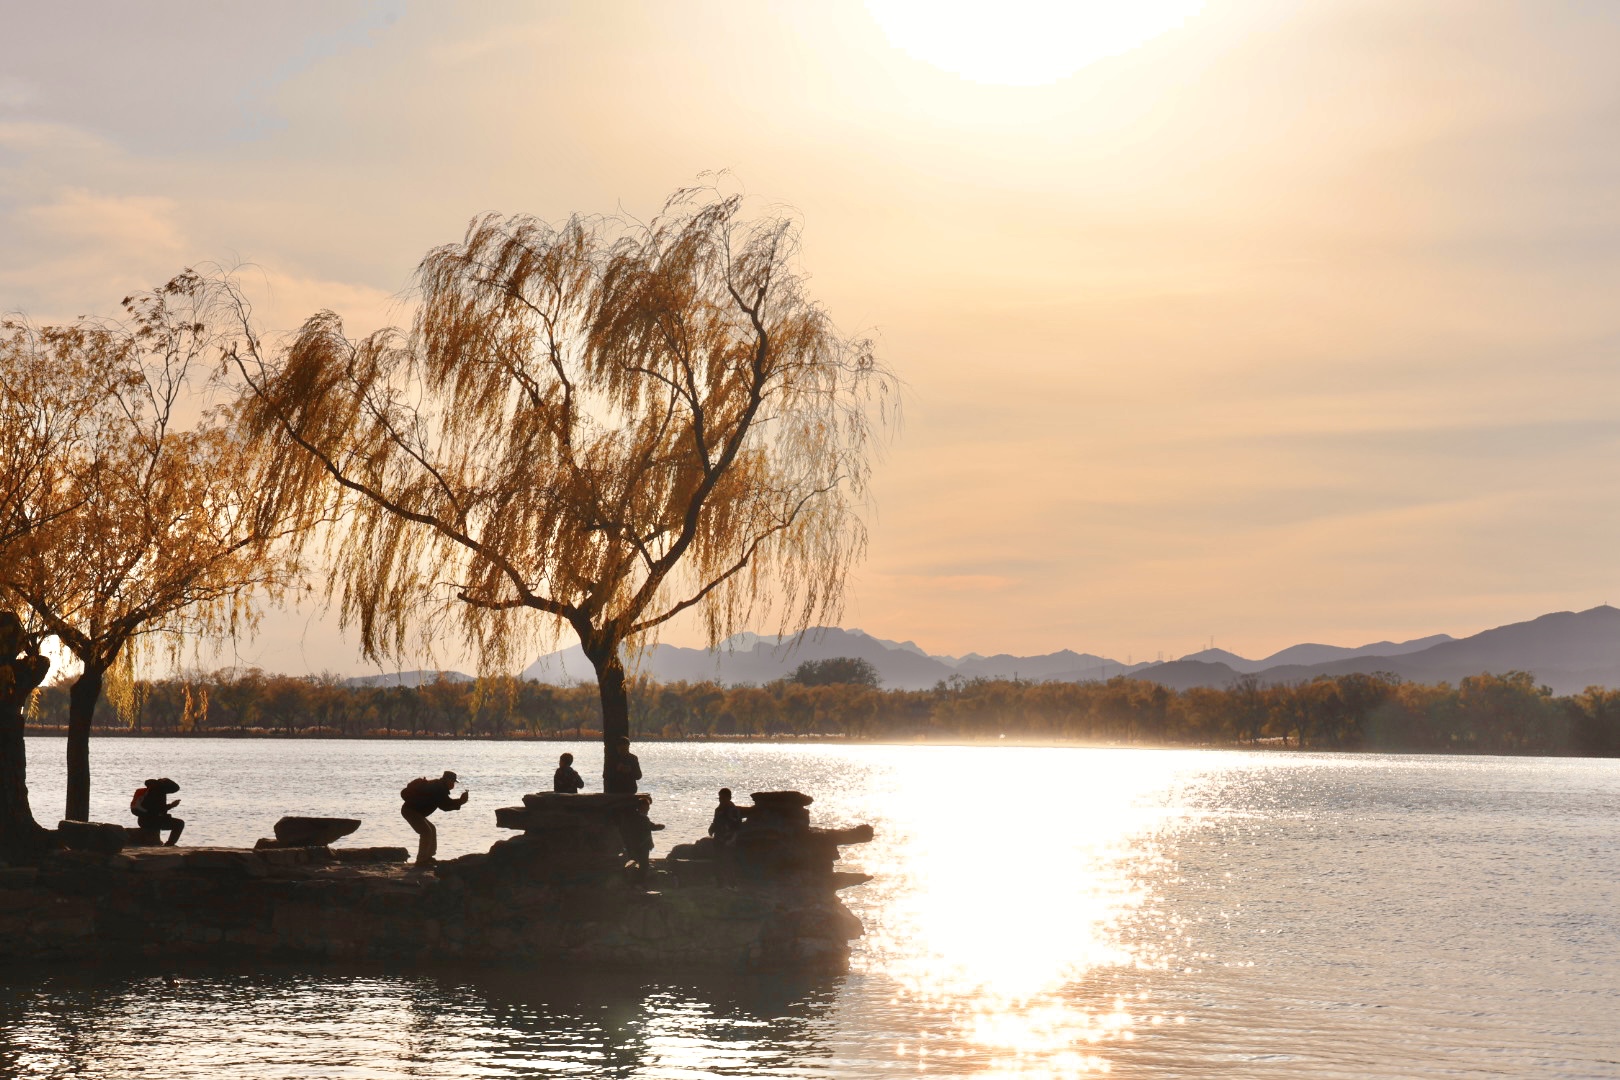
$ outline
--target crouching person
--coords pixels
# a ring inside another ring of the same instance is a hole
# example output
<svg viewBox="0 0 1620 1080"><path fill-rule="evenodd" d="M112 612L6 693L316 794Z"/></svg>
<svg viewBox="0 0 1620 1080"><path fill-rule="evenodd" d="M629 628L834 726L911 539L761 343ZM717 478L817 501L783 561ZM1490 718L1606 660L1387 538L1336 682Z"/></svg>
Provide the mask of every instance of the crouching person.
<svg viewBox="0 0 1620 1080"><path fill-rule="evenodd" d="M437 810L454 811L465 805L470 793L464 792L457 798L451 798L450 791L457 783L457 774L447 769L437 781L419 777L406 785L401 791L402 815L419 837L418 853L415 866L424 868L434 864L436 852L436 828L427 817Z"/></svg>
<svg viewBox="0 0 1620 1080"><path fill-rule="evenodd" d="M634 876L637 881L644 882L648 879L650 868L650 854L654 845L652 833L664 829L665 825L649 821L651 796L642 792L637 797L635 806L623 814L619 822L619 829L624 848L625 854L635 862Z"/></svg>
<svg viewBox="0 0 1620 1080"><path fill-rule="evenodd" d="M164 846L175 846L184 828L184 821L171 815L170 811L180 804L180 800L168 801L166 797L179 791L179 785L170 778L146 779L143 787L133 794L130 810L136 815L138 828L156 833L170 832Z"/></svg>

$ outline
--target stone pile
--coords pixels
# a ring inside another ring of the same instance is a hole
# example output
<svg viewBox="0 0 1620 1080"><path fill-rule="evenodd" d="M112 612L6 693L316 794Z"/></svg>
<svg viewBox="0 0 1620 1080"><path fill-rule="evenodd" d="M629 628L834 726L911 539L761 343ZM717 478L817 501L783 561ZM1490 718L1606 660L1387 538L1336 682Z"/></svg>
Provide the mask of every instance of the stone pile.
<svg viewBox="0 0 1620 1080"><path fill-rule="evenodd" d="M869 880L868 875L835 872L841 846L870 842L874 834L869 824L845 829L816 828L811 825L808 808L814 801L810 795L794 791L753 792L753 806L740 806L744 821L731 848L723 849L707 836L693 844L677 845L670 854L668 865L683 881L715 880L723 876L746 882L801 882L805 884L833 883L838 889Z"/></svg>
<svg viewBox="0 0 1620 1080"><path fill-rule="evenodd" d="M624 815L637 813L637 796L630 794L589 793L565 794L547 792L524 795L522 806L499 808L495 813L498 827L520 831L521 835L495 843L487 854L465 856L439 864L440 875L478 878L491 876L534 883L574 886L599 885L624 876L626 860L619 824Z"/></svg>

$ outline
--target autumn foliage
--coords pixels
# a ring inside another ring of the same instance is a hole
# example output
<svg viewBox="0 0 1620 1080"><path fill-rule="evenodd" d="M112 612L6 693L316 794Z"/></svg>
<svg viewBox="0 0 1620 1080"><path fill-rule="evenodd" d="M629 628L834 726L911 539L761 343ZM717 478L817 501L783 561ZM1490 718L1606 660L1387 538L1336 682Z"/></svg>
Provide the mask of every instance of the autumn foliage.
<svg viewBox="0 0 1620 1080"><path fill-rule="evenodd" d="M269 469L268 491L276 504L303 522L341 515L332 539L334 598L366 656L383 662L409 653L413 635L457 634L486 677L515 670L560 632L572 632L595 669L609 766L631 726L622 653L682 614L706 629L711 640L771 622L786 632L837 614L847 569L865 548L861 516L875 435L892 413L895 383L864 340L844 336L809 294L797 258L798 223L779 213L750 218L740 197L690 189L678 192L651 223L580 215L557 225L524 215L478 217L460 242L432 250L419 265L412 326L351 340L336 313L319 312L279 351L260 342L244 307L231 367L242 385L245 429Z"/></svg>
<svg viewBox="0 0 1620 1080"><path fill-rule="evenodd" d="M1472 676L1456 686L1414 684L1368 675L1326 677L1294 685L1172 691L1150 682L1122 677L1103 682L952 681L919 691L883 691L858 682L809 685L789 678L763 686L725 686L713 683L637 683L631 696L631 727L637 739L790 738L1058 741L1127 746L1264 747L1295 749L1620 756L1620 691L1592 688L1578 695L1555 697L1524 673ZM513 682L495 694L471 681L439 681L419 687L349 685L333 677L294 677L250 670L145 684L135 730L149 734L196 734L594 738L601 732L600 700L595 687ZM65 696L59 687L44 690L38 722L49 726L65 718ZM107 725L118 724L110 709L101 715Z"/></svg>

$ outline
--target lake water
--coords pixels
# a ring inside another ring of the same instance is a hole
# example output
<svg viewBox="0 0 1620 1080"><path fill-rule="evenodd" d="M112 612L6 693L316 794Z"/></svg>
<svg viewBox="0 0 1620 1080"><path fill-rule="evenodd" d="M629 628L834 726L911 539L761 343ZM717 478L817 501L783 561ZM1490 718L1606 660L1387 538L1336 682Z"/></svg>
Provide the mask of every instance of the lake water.
<svg viewBox="0 0 1620 1080"><path fill-rule="evenodd" d="M0 969L0 1077L454 1078L459 1077L1187 1077L1620 1077L1620 761L998 747L652 744L639 747L662 849L703 833L717 788L807 790L823 824L873 823L878 839L847 851L846 864L876 878L841 895L868 927L847 977L648 979L510 968L187 967L168 991L154 972L114 968ZM558 752L573 750L594 790L601 751L585 744L108 739L94 743L93 818L124 822L130 792L143 778L166 774L179 782L188 843L251 844L284 812L362 816L367 824L345 844L407 844L414 838L396 812L401 784L454 767L473 796L465 812L440 817L441 856L482 849L499 837L490 811L546 786ZM41 821L54 821L62 793L61 740L29 740L33 801Z"/></svg>

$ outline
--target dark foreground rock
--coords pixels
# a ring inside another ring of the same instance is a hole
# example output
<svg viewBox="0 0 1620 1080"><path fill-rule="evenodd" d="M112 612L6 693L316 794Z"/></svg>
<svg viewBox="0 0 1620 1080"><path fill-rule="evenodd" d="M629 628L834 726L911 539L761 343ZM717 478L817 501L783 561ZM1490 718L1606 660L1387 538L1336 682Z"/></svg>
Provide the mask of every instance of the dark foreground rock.
<svg viewBox="0 0 1620 1080"><path fill-rule="evenodd" d="M870 830L811 830L795 821L785 830L767 813L750 845L709 858L658 860L648 881L633 880L626 869L617 822L635 806L619 797L547 795L499 812L503 823L523 834L424 872L403 865L404 848L351 849L280 844L259 849L127 848L121 851L68 850L52 853L34 870L0 872L0 963L49 959L220 956L426 961L467 960L532 963L559 970L711 968L739 971L841 971L847 967L850 941L862 932L859 922L838 899L837 890L865 880L865 875L833 872L839 844L870 838ZM766 824L781 843L765 839Z"/></svg>
<svg viewBox="0 0 1620 1080"><path fill-rule="evenodd" d="M120 851L126 844L126 832L124 827L116 824L70 820L61 820L56 831L56 835L61 845L69 849L110 854Z"/></svg>

